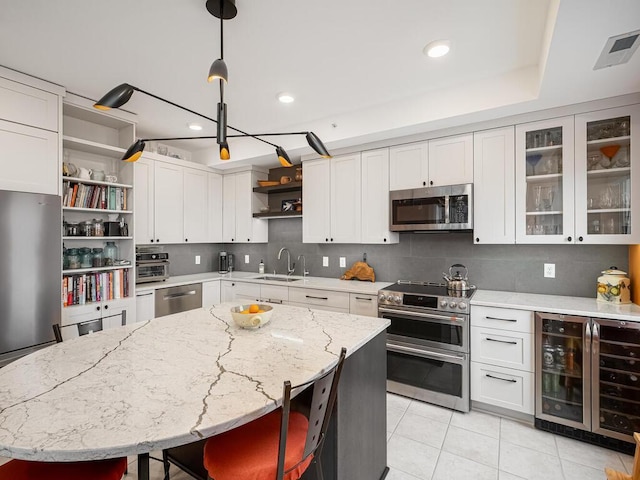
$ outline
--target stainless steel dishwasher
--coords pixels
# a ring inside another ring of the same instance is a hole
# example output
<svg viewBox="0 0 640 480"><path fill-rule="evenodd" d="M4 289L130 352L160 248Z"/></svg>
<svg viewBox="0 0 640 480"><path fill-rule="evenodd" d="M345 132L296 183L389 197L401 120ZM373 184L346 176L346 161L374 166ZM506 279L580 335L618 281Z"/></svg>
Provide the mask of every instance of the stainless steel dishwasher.
<svg viewBox="0 0 640 480"><path fill-rule="evenodd" d="M155 293L155 318L182 312L202 307L202 283L196 283L179 286L157 289Z"/></svg>

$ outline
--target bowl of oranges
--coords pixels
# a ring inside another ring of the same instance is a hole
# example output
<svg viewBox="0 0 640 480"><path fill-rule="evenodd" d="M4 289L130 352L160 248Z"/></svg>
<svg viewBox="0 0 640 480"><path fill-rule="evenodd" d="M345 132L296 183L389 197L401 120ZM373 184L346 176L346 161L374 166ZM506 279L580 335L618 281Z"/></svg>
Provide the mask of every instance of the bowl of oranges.
<svg viewBox="0 0 640 480"><path fill-rule="evenodd" d="M234 307L231 310L232 317L236 324L241 328L254 329L258 328L268 323L273 312L273 308L271 306L262 304L252 304L248 305L242 305Z"/></svg>

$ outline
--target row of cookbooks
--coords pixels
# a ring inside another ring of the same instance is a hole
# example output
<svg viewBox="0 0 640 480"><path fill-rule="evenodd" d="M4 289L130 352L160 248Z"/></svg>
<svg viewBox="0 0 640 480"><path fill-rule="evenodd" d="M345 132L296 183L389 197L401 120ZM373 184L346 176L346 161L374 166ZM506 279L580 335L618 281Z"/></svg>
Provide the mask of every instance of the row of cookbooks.
<svg viewBox="0 0 640 480"><path fill-rule="evenodd" d="M127 210L127 195L126 188L113 186L101 185L88 185L81 183L73 183L66 180L63 184L63 190L64 194L63 201L63 206L68 207L86 208L116 210Z"/></svg>
<svg viewBox="0 0 640 480"><path fill-rule="evenodd" d="M130 290L130 269L120 269L102 272L64 276L62 286L63 306L79 305L128 297Z"/></svg>

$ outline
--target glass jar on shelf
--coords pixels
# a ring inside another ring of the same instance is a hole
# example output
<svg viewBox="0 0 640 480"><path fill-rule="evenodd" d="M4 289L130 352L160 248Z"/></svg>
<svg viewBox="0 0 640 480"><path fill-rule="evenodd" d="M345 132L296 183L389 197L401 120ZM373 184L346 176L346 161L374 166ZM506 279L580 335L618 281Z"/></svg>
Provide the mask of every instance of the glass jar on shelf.
<svg viewBox="0 0 640 480"><path fill-rule="evenodd" d="M103 248L93 248L92 251L92 257L93 267L103 267L104 265L104 261Z"/></svg>
<svg viewBox="0 0 640 480"><path fill-rule="evenodd" d="M68 222L66 223L65 234L67 236L80 236L80 225L76 222Z"/></svg>
<svg viewBox="0 0 640 480"><path fill-rule="evenodd" d="M93 219L93 235L96 236L100 237L104 236L104 221L101 219Z"/></svg>
<svg viewBox="0 0 640 480"><path fill-rule="evenodd" d="M93 236L93 221L91 220L87 220L80 223L80 235L83 236Z"/></svg>
<svg viewBox="0 0 640 480"><path fill-rule="evenodd" d="M80 247L78 251L80 258L80 268L91 268L93 265L93 256L90 248L86 247Z"/></svg>
<svg viewBox="0 0 640 480"><path fill-rule="evenodd" d="M114 241L107 241L103 251L105 266L113 266L118 258L118 248Z"/></svg>
<svg viewBox="0 0 640 480"><path fill-rule="evenodd" d="M71 248L67 250L66 255L68 263L68 269L77 269L81 267L81 261L79 253L77 248Z"/></svg>

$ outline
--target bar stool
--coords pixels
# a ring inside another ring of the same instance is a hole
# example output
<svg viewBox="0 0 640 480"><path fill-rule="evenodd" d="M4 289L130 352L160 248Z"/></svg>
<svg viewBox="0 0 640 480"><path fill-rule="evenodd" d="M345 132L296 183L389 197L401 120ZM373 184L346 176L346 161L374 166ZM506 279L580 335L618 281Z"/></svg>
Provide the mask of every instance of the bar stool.
<svg viewBox="0 0 640 480"><path fill-rule="evenodd" d="M616 470L605 468L605 473L607 477L607 480L640 480L640 433L635 432L633 436L636 443L636 447L633 466L631 475Z"/></svg>
<svg viewBox="0 0 640 480"><path fill-rule="evenodd" d="M203 459L208 479L225 480L298 480L311 464L315 463L317 479L324 480L320 459L326 433L337 394L337 388L347 350L343 347L337 364L321 376L309 382L293 387L289 381L284 382L282 407L266 415L244 425L210 438L204 443ZM197 466L187 467L184 460L189 446L166 450L162 453L165 463L165 480L169 478L169 461L198 478L204 478L196 474ZM295 411L291 411L291 390L300 391L310 389L311 399L308 415Z"/></svg>
<svg viewBox="0 0 640 480"><path fill-rule="evenodd" d="M12 460L0 466L0 479L17 480L121 480L127 469L127 458L119 458L95 461L79 462L39 462L20 460ZM59 324L54 324L53 329L57 344L62 342Z"/></svg>

